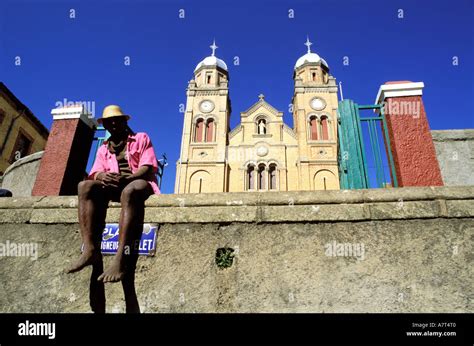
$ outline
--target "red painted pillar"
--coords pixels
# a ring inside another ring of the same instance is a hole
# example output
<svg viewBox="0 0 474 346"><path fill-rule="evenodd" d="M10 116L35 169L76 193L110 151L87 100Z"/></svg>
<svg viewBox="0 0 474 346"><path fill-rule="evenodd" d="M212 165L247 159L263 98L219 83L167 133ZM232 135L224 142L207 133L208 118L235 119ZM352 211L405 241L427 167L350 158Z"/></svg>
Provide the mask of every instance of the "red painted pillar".
<svg viewBox="0 0 474 346"><path fill-rule="evenodd" d="M54 119L46 145L45 151L42 157L35 183L32 192L32 196L61 195L77 195L77 186L84 176L91 147L95 133L96 123L94 119L89 118L83 106L76 106L53 109L52 114Z"/></svg>
<svg viewBox="0 0 474 346"><path fill-rule="evenodd" d="M443 182L431 134L422 99L423 82L400 81L398 82L388 82L381 86L378 93L376 103L384 103L384 109L386 117L388 132L391 144L391 149L399 186L442 186Z"/></svg>

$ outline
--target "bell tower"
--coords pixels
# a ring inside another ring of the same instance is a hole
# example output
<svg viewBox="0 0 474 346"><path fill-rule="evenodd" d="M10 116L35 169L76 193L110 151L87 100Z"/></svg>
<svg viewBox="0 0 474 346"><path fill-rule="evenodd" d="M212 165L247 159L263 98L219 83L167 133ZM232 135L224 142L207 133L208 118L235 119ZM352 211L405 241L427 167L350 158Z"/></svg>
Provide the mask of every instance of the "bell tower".
<svg viewBox="0 0 474 346"><path fill-rule="evenodd" d="M326 61L317 54L311 51L311 43L308 37L305 43L307 47L307 53L299 58L295 64L293 76L294 82L294 94L292 99L293 111L293 123L298 142L298 156L297 160L298 176L298 190L322 190L339 189L339 184L337 156L337 108L338 104L336 80L329 72L329 67Z"/></svg>
<svg viewBox="0 0 474 346"><path fill-rule="evenodd" d="M180 158L177 163L177 169L175 187L175 193L190 193L223 192L228 191L228 176L227 153L228 136L230 124L231 105L228 86L229 79L228 68L224 61L216 57L215 52L217 48L215 40L211 46L212 54L200 62L194 70L194 78L190 81L186 92L187 98L183 127Z"/></svg>

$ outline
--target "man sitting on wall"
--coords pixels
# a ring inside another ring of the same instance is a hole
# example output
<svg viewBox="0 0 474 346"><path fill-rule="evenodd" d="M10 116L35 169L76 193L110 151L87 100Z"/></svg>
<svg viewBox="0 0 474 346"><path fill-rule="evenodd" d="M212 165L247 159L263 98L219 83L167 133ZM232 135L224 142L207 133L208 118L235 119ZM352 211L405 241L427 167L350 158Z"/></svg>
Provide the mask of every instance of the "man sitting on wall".
<svg viewBox="0 0 474 346"><path fill-rule="evenodd" d="M104 229L107 208L110 200L121 203L121 211L119 225L119 242L117 252L110 267L96 279L100 282L116 282L124 279L127 274L134 275L134 261L129 259L134 256L136 261L137 251L135 242L140 239L144 215L144 202L151 195L160 193L157 183L155 174L158 168L155 153L149 136L145 132L134 133L128 126L129 115L125 115L119 106L109 105L104 109L102 118L97 119L111 135L98 150L96 159L87 180L80 182L78 186L78 206L80 230L84 246L83 253L77 262L69 269L68 273L78 272L88 265L93 265L93 271L98 267L93 264L102 263L101 247L102 233Z"/></svg>

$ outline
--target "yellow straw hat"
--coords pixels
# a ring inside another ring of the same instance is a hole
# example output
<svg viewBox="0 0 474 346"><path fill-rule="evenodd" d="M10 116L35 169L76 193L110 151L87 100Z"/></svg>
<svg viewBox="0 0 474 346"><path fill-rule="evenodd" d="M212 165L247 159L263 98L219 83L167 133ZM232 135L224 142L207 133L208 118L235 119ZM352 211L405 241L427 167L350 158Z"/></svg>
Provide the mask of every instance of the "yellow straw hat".
<svg viewBox="0 0 474 346"><path fill-rule="evenodd" d="M97 121L101 125L104 118L105 119L115 117L124 117L128 120L131 119L129 115L124 114L120 107L116 105L109 105L105 107L103 111L102 118L98 118Z"/></svg>

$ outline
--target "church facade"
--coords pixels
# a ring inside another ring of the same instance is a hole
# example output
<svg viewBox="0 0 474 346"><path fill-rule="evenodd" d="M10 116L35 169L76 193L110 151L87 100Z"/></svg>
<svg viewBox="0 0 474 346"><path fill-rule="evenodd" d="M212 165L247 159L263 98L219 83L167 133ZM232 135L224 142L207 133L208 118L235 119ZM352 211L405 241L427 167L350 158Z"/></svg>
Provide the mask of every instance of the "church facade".
<svg viewBox="0 0 474 346"><path fill-rule="evenodd" d="M180 156L177 164L175 193L185 193L319 190L339 189L338 164L337 111L338 101L336 80L329 72L329 65L317 54L310 51L311 42L307 41L307 53L298 59L294 67L294 92L292 100L293 120L293 129L283 122L283 114L266 101L264 95L259 95L258 100L246 110L240 113L240 124L230 130L231 102L229 95L229 75L227 66L224 61L215 56L216 44L211 45L212 55L207 57L196 66L193 79L188 84Z"/></svg>

